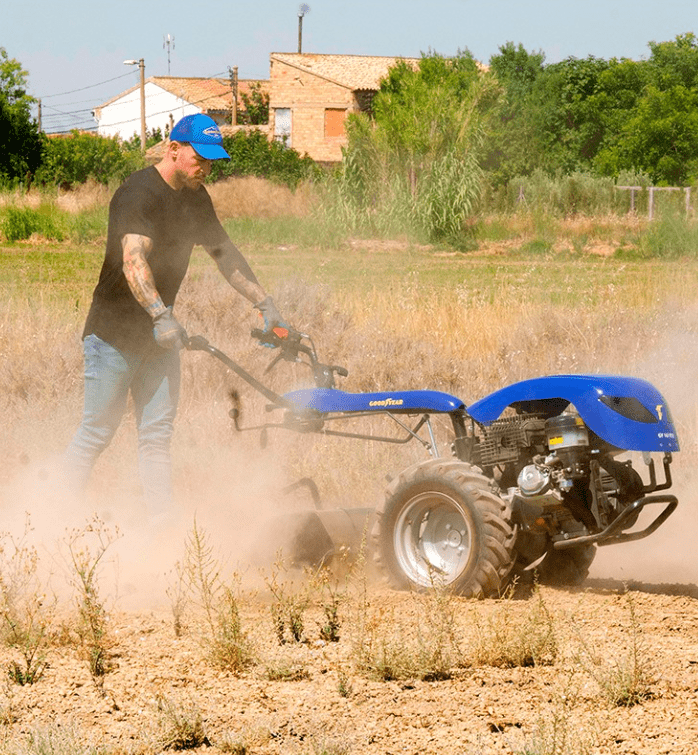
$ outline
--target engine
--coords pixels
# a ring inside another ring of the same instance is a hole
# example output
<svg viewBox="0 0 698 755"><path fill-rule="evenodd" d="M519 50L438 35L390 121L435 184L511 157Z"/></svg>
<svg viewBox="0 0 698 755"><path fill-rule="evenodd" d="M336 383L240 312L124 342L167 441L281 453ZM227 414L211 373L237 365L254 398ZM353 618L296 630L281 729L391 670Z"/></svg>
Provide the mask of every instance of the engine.
<svg viewBox="0 0 698 755"><path fill-rule="evenodd" d="M576 480L586 480L589 476L590 448L588 431L581 418L575 415L565 414L546 420L544 426L547 454L535 456L522 468L517 477L517 485L524 496L538 496L545 490L556 488L562 491L568 491L572 489Z"/></svg>
<svg viewBox="0 0 698 755"><path fill-rule="evenodd" d="M497 484L503 497L511 502L515 519L524 529L539 530L555 535L562 531L579 531L596 532L614 519L624 506L640 494L643 483L629 462L616 462L611 455L618 452L589 431L580 416L574 413L565 413L550 417L533 414L522 414L500 419L483 428L474 449L474 460Z"/></svg>

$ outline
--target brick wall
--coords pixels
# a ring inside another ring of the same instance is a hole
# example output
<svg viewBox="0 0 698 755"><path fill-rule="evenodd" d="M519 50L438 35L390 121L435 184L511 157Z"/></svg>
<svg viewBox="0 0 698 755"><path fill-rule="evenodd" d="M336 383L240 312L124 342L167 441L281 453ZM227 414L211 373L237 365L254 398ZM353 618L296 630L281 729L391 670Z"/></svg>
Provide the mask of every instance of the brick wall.
<svg viewBox="0 0 698 755"><path fill-rule="evenodd" d="M306 153L317 162L332 162L341 161L341 149L347 142L345 134L330 136L326 135L326 110L345 110L349 112L359 109L354 96L349 89L276 60L271 60L269 85L270 103L269 130L272 136L275 132L274 109L288 107L291 111L291 146L302 155ZM328 133L337 133L337 112L327 115Z"/></svg>

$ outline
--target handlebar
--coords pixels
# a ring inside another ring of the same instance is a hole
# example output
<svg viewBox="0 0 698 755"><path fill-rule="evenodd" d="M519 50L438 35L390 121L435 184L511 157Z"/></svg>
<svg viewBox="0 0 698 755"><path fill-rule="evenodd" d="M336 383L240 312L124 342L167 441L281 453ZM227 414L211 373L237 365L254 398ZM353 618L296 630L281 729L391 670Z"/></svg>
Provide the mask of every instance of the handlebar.
<svg viewBox="0 0 698 755"><path fill-rule="evenodd" d="M344 377L348 376L348 370L342 366L324 364L319 362L315 348L310 336L290 328L282 328L278 327L267 331L256 328L252 330L251 335L263 345L279 349L279 353L272 361L265 371L266 373L272 370L280 360L295 362L304 362L311 368L316 386L322 388L335 388L335 374ZM301 355L307 355L307 361L301 360Z"/></svg>
<svg viewBox="0 0 698 755"><path fill-rule="evenodd" d="M306 364L312 371L315 384L319 388L335 388L335 375L345 377L349 374L346 368L335 365L329 365L319 362L315 348L310 336L290 328L276 328L269 331L258 329L252 329L251 336L263 344L280 350L266 369L265 374L271 371L278 362L282 360ZM283 398L261 383L248 372L222 352L214 347L202 336L197 335L188 338L186 348L195 351L206 351L216 357L247 382L276 405L291 408L290 404ZM302 354L308 358L302 359Z"/></svg>
<svg viewBox="0 0 698 755"><path fill-rule="evenodd" d="M302 343L302 339L309 339L309 336L291 328L284 328L278 327L271 330L267 331L256 328L251 331L251 336L263 345L281 349L285 358L292 358L294 361L300 353L305 353L310 356L314 356L314 349Z"/></svg>

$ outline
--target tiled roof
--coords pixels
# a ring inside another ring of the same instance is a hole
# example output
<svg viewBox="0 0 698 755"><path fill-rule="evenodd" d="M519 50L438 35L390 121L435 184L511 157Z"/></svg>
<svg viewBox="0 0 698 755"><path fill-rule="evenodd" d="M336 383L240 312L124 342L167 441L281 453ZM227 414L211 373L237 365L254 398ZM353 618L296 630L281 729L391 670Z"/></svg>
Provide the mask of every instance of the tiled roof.
<svg viewBox="0 0 698 755"><path fill-rule="evenodd" d="M414 65L418 64L418 59L410 58L346 55L329 55L306 53L271 53L271 61L275 60L328 80L353 91L362 89L377 90L381 81L386 75L389 69L401 60Z"/></svg>
<svg viewBox="0 0 698 755"><path fill-rule="evenodd" d="M191 104L199 106L203 110L231 110L231 85L229 79L214 79L179 77L171 77L151 77L149 81L176 96Z"/></svg>
<svg viewBox="0 0 698 755"><path fill-rule="evenodd" d="M231 107L232 94L230 80L226 78L202 78L186 77L154 76L146 79L146 83L151 83L192 104L200 107L202 111L229 111ZM268 80L238 80L238 90L240 94L249 92L253 84L261 84L264 90L268 88ZM117 101L127 94L138 89L140 85L136 85L99 106L97 111Z"/></svg>

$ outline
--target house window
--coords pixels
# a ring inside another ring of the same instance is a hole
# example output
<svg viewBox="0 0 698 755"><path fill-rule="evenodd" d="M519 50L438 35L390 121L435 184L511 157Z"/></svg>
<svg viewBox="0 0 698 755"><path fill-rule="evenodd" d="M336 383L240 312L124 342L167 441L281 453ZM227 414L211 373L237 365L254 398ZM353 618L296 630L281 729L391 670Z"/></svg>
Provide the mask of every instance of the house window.
<svg viewBox="0 0 698 755"><path fill-rule="evenodd" d="M345 129L346 109L327 108L325 111L325 137L340 137L345 136Z"/></svg>
<svg viewBox="0 0 698 755"><path fill-rule="evenodd" d="M292 121L290 108L274 108L274 139L283 142L286 146L291 147L291 127Z"/></svg>

